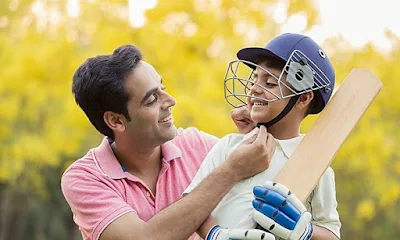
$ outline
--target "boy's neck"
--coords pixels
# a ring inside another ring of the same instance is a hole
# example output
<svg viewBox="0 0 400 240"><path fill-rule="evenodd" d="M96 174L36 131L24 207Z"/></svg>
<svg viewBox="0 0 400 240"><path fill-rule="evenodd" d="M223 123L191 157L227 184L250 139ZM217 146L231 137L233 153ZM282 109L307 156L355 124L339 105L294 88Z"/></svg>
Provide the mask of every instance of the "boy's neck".
<svg viewBox="0 0 400 240"><path fill-rule="evenodd" d="M300 124L287 123L284 121L279 121L279 122L271 126L266 130L273 135L275 139L284 140L285 140L297 137L300 135Z"/></svg>

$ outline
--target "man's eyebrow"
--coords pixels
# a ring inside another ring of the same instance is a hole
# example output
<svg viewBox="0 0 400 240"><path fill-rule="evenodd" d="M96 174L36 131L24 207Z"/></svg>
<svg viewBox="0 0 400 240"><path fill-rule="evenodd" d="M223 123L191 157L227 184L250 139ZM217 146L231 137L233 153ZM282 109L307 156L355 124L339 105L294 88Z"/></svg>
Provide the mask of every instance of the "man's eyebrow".
<svg viewBox="0 0 400 240"><path fill-rule="evenodd" d="M159 87L155 87L155 88L150 89L152 90L147 91L141 102L142 105L147 99L148 98L154 93L158 91L159 89Z"/></svg>

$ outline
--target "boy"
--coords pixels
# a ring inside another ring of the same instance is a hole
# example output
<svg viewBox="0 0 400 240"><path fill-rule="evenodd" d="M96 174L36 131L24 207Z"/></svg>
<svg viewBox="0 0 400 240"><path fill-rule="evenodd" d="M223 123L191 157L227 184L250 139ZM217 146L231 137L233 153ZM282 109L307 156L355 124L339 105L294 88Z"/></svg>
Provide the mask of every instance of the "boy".
<svg viewBox="0 0 400 240"><path fill-rule="evenodd" d="M302 120L309 114L316 114L323 110L331 95L334 87L335 77L333 66L324 52L311 38L300 34L284 34L270 41L264 48L244 48L237 53L238 59L230 63L225 78L225 96L229 104L237 107L237 103L246 103L250 111L251 119L260 126L260 131L265 131L264 125L276 140L276 150L273 156L268 169L255 176L240 182L229 192L214 210L212 214L203 224L197 232L202 238L223 240L231 238L250 239L275 239L272 234L259 230L240 230L236 228L255 228L257 223L277 237L292 240L315 239L340 239L340 224L335 193L334 173L330 167L324 174L318 185L305 203L301 203L285 186L270 182L275 178L304 136L299 133ZM230 134L220 140L209 153L192 182L184 193L189 193L216 167L222 163L224 159L246 139L256 134L257 129L248 135ZM245 78L238 76L239 72L243 73L241 67L250 68L250 76ZM252 190L255 185L262 185L266 187L258 187L254 188L255 201ZM245 218L253 212L253 217ZM230 71L232 76L228 77Z"/></svg>

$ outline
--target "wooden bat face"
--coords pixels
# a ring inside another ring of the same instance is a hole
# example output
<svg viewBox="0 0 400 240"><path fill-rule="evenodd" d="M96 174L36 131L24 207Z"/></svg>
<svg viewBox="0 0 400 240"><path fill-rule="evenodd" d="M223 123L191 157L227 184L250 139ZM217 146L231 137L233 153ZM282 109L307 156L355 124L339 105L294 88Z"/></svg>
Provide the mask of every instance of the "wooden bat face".
<svg viewBox="0 0 400 240"><path fill-rule="evenodd" d="M286 164L275 179L275 181L283 184L293 191L300 200L304 202L314 188L325 171L329 166L333 160L335 155L351 131L375 98L382 87L381 81L368 71L356 68L351 71L323 111L321 113L313 125Z"/></svg>

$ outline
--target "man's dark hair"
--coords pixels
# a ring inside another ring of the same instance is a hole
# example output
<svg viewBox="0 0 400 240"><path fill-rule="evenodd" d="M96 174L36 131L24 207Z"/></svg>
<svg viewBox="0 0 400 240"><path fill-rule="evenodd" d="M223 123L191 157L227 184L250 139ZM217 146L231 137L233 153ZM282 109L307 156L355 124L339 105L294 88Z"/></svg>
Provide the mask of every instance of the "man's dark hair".
<svg viewBox="0 0 400 240"><path fill-rule="evenodd" d="M140 51L137 47L130 45L123 45L115 50L112 55L100 55L86 60L76 71L73 77L72 91L74 95L76 103L80 106L96 129L103 134L114 140L114 132L108 127L104 121L103 116L106 111L110 111L122 114L130 121L130 117L128 113L127 106L128 100L132 97L125 91L125 81L126 77L137 65L142 59L142 55Z"/></svg>
<svg viewBox="0 0 400 240"><path fill-rule="evenodd" d="M281 70L285 67L286 63L284 60L272 54L264 55L266 54L262 55L256 56L256 60L255 62L259 64L261 63L265 63L267 67L276 69ZM316 106L318 101L322 101L322 97L318 90L313 90L314 96L308 107L304 117L305 117L313 112L313 110Z"/></svg>

